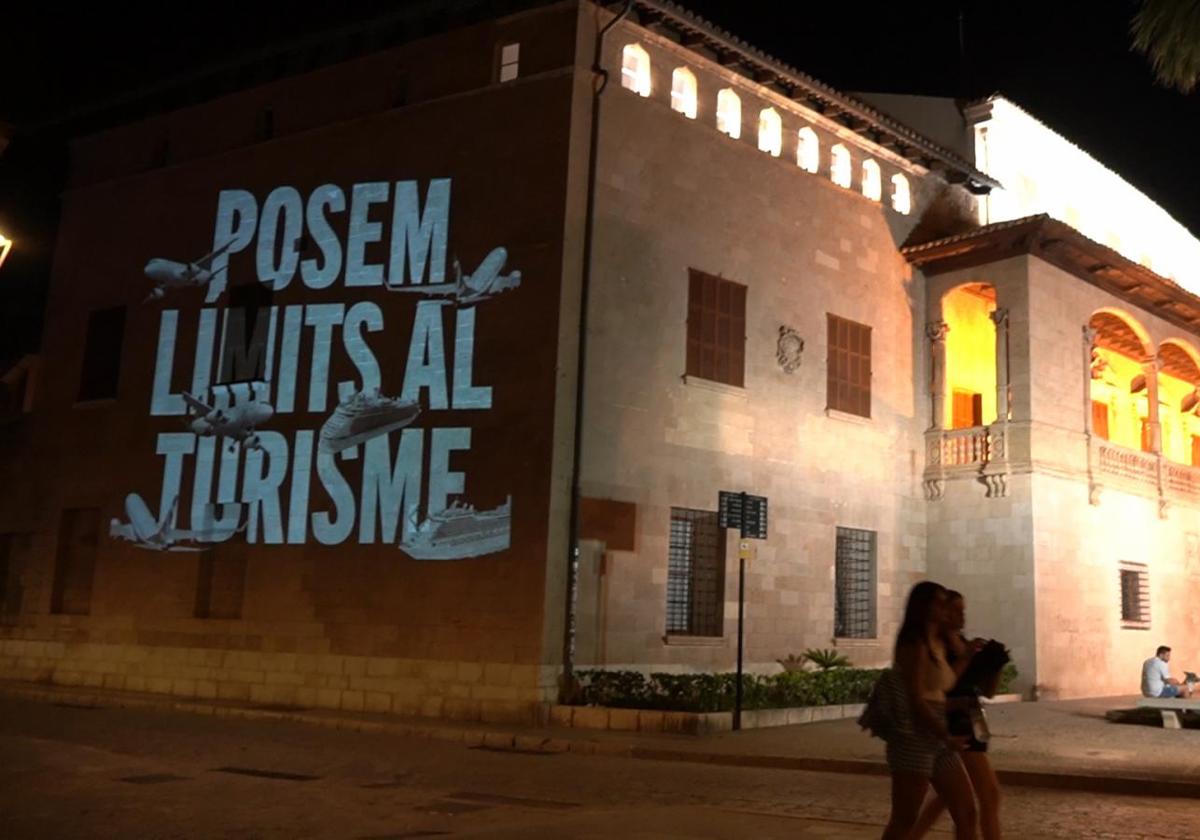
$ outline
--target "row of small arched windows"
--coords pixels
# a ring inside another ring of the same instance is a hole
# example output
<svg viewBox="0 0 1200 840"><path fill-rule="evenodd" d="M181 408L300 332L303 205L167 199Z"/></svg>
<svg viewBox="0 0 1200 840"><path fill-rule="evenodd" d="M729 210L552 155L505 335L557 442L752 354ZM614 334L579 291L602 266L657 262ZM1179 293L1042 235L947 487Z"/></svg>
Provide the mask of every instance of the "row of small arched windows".
<svg viewBox="0 0 1200 840"><path fill-rule="evenodd" d="M650 59L645 49L636 43L624 46L622 57L622 87L647 98L651 93ZM696 119L698 112L698 91L696 76L687 67L678 67L672 73L671 108L689 119ZM732 88L723 88L717 94L716 121L718 130L734 139L741 138L742 124L741 99ZM779 158L783 150L782 118L774 108L768 107L760 110L758 126L758 149ZM820 142L815 130L806 126L797 132L797 166L815 175L820 169ZM840 187L851 188L853 168L850 152L844 144L836 143L829 149L830 179ZM882 175L879 163L867 158L861 166L861 187L864 197L880 202L883 196ZM903 215L911 212L911 194L907 177L897 172L890 179L892 208Z"/></svg>

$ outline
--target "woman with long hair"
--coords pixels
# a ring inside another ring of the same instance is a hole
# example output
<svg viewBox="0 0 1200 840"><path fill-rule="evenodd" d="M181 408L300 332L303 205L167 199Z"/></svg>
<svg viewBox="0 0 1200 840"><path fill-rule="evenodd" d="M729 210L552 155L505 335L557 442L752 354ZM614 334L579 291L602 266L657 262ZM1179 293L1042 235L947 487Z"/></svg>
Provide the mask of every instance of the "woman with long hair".
<svg viewBox="0 0 1200 840"><path fill-rule="evenodd" d="M987 755L987 740L981 741L975 736L973 716L983 714L978 697L974 693L959 697L949 697L948 702L948 723L951 733L967 737L967 744L961 758L977 799L982 840L1001 840L999 815L1000 799L999 781ZM965 626L965 601L961 593L949 590L945 640L948 661L960 677L981 644L977 641L968 641L963 633ZM910 836L910 840L921 840L938 818L945 806L936 795L924 808ZM999 676L998 670L989 684L978 688L985 696L994 696Z"/></svg>
<svg viewBox="0 0 1200 840"><path fill-rule="evenodd" d="M943 635L946 607L946 589L937 583L925 581L915 585L909 594L903 622L896 640L893 669L899 682L898 701L898 725L887 738L887 759L892 778L891 814L881 840L907 840L918 819L922 803L931 784L955 821L955 840L975 840L977 819L973 792L959 755L966 740L950 734L945 713L946 692L956 683L956 676L947 661Z"/></svg>

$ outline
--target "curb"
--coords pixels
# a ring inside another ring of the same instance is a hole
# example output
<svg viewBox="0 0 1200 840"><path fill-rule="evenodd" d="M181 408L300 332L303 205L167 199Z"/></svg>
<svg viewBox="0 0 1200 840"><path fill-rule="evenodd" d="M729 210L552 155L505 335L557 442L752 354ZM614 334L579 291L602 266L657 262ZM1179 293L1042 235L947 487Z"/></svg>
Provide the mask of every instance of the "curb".
<svg viewBox="0 0 1200 840"><path fill-rule="evenodd" d="M317 713L232 705L221 701L185 700L161 695L28 684L0 683L0 697L52 704L56 703L93 708L117 708L174 711L237 719L285 721L356 732L376 732L462 744L468 748L527 753L566 753L723 766L882 776L888 775L887 765L880 761L777 755L758 755L646 746L630 743L597 741L433 723L427 724L362 718L329 712ZM1083 792L1177 798L1200 798L1200 781L1184 781L1163 778L1032 771L996 768L997 778L1006 785Z"/></svg>

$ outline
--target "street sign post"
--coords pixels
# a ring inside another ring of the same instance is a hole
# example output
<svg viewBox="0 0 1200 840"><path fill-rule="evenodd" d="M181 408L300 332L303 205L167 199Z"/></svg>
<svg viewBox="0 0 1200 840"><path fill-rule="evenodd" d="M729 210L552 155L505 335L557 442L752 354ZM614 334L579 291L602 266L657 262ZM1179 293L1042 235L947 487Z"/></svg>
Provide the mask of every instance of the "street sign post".
<svg viewBox="0 0 1200 840"><path fill-rule="evenodd" d="M744 606L745 570L746 560L753 556L748 539L767 539L767 498L741 492L719 491L718 522L720 528L737 528L739 532L739 571L737 649L735 697L732 726L733 730L740 730L743 699Z"/></svg>

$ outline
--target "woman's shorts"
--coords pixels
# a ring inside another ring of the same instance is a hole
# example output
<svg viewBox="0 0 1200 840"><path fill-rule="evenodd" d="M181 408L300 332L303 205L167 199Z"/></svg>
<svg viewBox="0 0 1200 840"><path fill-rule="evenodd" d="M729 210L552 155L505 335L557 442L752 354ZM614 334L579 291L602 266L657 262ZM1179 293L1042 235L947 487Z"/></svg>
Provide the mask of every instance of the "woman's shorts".
<svg viewBox="0 0 1200 840"><path fill-rule="evenodd" d="M948 763L962 763L958 752L950 749L938 739L918 734L903 734L897 733L887 742L886 753L888 766L892 773L903 772L915 774L930 778Z"/></svg>

